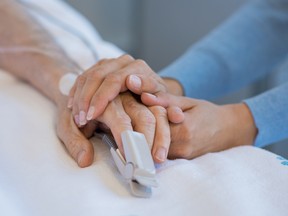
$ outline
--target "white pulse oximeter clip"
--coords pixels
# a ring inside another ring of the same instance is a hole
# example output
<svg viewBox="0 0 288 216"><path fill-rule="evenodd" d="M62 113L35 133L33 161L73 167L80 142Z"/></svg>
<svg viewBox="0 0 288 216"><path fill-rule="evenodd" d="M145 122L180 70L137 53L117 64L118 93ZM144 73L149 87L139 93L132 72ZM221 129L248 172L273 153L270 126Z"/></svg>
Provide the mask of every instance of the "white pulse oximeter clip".
<svg viewBox="0 0 288 216"><path fill-rule="evenodd" d="M122 132L121 136L123 145L124 153L126 160L122 156L114 140L110 135L106 134L96 134L101 136L103 142L109 146L112 156L119 171L124 178L129 182L132 194L139 197L149 197L152 195L152 191L151 187L157 187L158 185L156 178L156 171L151 154L150 150L147 143L144 135L140 133L132 131L126 131Z"/></svg>

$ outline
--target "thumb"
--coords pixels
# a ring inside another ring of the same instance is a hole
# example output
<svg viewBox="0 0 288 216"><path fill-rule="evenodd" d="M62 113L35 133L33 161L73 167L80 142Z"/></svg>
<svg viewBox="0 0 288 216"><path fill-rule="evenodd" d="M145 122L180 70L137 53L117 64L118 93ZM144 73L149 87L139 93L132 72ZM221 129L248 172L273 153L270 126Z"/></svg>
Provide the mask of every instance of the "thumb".
<svg viewBox="0 0 288 216"><path fill-rule="evenodd" d="M152 106L157 106L155 105L161 106L167 109L167 114L169 121L176 124L180 123L184 121L184 115L179 98L181 97L177 97L173 95L166 93L162 93L160 92L155 95L148 93L143 93L141 96L141 101L146 105L151 107Z"/></svg>
<svg viewBox="0 0 288 216"><path fill-rule="evenodd" d="M86 167L92 164L94 156L94 152L93 147L89 140L85 137L75 124L73 120L72 116L70 112L67 113L70 115L65 115L60 117L57 126L57 134L60 139L64 144L67 150L80 167Z"/></svg>
<svg viewBox="0 0 288 216"><path fill-rule="evenodd" d="M152 94L145 92L141 94L141 99L142 103L143 103L148 106L157 106L155 105L161 106L167 108L167 107L175 105L176 102L175 101L174 102L175 98L174 96L167 93L162 93L160 92L156 94Z"/></svg>
<svg viewBox="0 0 288 216"><path fill-rule="evenodd" d="M142 103L148 106L153 106L157 105L165 107L165 108L170 107L178 107L183 111L184 111L198 105L201 100L185 97L181 96L177 96L167 93L161 92L154 94L146 93L146 92L141 94L141 99Z"/></svg>
<svg viewBox="0 0 288 216"><path fill-rule="evenodd" d="M129 75L126 80L126 87L131 91L134 93L139 95L143 93L144 92L146 92L154 94L158 92L166 92L166 87L163 80L161 78L154 74L149 76L150 75L135 75L131 74L133 75Z"/></svg>

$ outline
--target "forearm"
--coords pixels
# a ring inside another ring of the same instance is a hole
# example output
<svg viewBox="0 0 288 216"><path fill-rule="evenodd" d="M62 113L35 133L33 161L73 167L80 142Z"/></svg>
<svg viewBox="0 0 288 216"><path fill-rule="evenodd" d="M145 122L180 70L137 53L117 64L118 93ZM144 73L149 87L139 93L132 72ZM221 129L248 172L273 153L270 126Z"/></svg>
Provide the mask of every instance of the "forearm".
<svg viewBox="0 0 288 216"><path fill-rule="evenodd" d="M261 147L271 143L279 141L283 139L288 138L288 113L287 109L288 105L288 83L283 85L266 92L258 96L245 100L245 104L246 103L250 109L254 119L256 126L258 129L258 134L256 138L255 145Z"/></svg>
<svg viewBox="0 0 288 216"><path fill-rule="evenodd" d="M79 68L70 60L64 52L54 41L47 31L31 17L20 4L13 0L3 0L0 4L0 67L5 70L12 73L16 76L28 82L56 103L62 95L60 94L58 86L59 79L66 73L71 72L78 72Z"/></svg>
<svg viewBox="0 0 288 216"><path fill-rule="evenodd" d="M164 77L170 77L176 79L183 85L186 95L192 97L205 99L209 99L217 97L233 91L254 81L275 69L276 66L284 60L288 51L288 15L287 11L288 1L284 0L272 1L266 0L250 2L226 22L194 46L175 62L159 73Z"/></svg>

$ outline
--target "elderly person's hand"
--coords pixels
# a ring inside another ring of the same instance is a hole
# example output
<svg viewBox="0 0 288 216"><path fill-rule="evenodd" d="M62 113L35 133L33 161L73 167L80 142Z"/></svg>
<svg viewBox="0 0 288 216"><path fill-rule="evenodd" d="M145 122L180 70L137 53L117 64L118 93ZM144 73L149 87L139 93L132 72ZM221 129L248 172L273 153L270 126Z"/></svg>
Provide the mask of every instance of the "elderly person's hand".
<svg viewBox="0 0 288 216"><path fill-rule="evenodd" d="M111 130L121 150L122 145L120 137L120 133L124 130L135 130L145 134L147 141L150 146L155 142L152 151L155 162L161 162L165 160L166 156L161 150L161 146L167 147L166 145L170 143L169 126L166 117L166 110L157 106L148 108L136 101L131 95L127 94L118 96L111 100L106 109L98 117L97 122L92 121L86 126L79 129L75 123L71 114L71 110L67 108L67 97L61 94L59 90L59 82L64 75L68 73L81 71L75 63L54 40L51 36L28 12L25 7L17 1L3 0L0 5L1 12L0 15L4 19L0 19L0 36L1 34L0 46L2 49L0 57L0 67L28 83L47 96L50 100L54 102L58 108L57 129L57 133L59 137L65 145L68 151L82 168L91 164L93 160L93 148L88 139L94 132L100 122ZM17 64L14 63L17 58ZM157 155L160 151L161 155Z"/></svg>
<svg viewBox="0 0 288 216"><path fill-rule="evenodd" d="M142 76L145 83L147 73L153 82L147 82L144 86L148 85L146 89L154 89L153 93L160 92L167 92L166 85L162 79L157 74L153 72L147 64L141 60L134 60L130 55L125 55L116 59L102 60L79 76L71 90L69 96L68 108L71 108L74 119L79 128L86 127L87 123L91 126L91 120L104 123L110 128L121 150L122 146L120 135L123 130L118 124L126 126L131 122L129 129L143 133L145 136L149 145L152 149L152 155L155 162L162 162L166 159L170 141L170 133L168 120L174 123L182 122L184 116L182 110L176 106L172 106L166 109L159 106L154 106L146 107L135 100L127 91L126 84L127 75L136 73L138 76L133 77ZM127 81L128 86L136 81L131 78L132 82ZM138 93L143 90L139 89L133 92ZM114 113L111 111L111 107L115 107ZM116 110L118 108L118 115Z"/></svg>
<svg viewBox="0 0 288 216"><path fill-rule="evenodd" d="M248 145L252 145L257 134L257 130L252 116L248 107L244 103L224 105L220 106L203 100L199 100L166 94L156 96L148 93L143 93L142 98L145 103L149 105L174 106L176 103L184 112L185 117L183 122L178 124L170 124L171 134L171 143L168 158L183 158L190 159L204 154L210 152L214 152L224 150L235 146Z"/></svg>
<svg viewBox="0 0 288 216"><path fill-rule="evenodd" d="M59 114L57 126L57 132L59 137L63 142L71 155L77 162L79 166L84 167L90 165L93 161L93 149L92 145L88 139L92 136L96 128L101 124L110 129L122 154L123 152L121 138L121 132L128 130L134 130L144 134L152 152L152 156L155 162L160 163L166 160L170 142L170 133L166 110L162 107L158 106L152 106L148 108L142 104L136 101L136 100L129 92L118 95L112 102L111 100L104 112L95 121L91 121L83 127L79 128L76 125L71 114L71 110L66 107L66 104L61 102L59 108Z"/></svg>

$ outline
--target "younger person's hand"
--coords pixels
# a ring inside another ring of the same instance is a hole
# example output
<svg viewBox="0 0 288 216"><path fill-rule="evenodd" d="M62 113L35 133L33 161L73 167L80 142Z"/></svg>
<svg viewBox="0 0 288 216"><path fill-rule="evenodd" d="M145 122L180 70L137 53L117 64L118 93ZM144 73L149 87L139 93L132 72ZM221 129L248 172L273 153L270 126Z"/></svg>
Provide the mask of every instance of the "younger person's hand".
<svg viewBox="0 0 288 216"><path fill-rule="evenodd" d="M244 103L224 105L220 106L206 101L174 96L167 94L159 97L149 94L143 93L142 98L146 104L151 105L172 106L177 104L183 111L185 116L184 121L178 124L170 123L171 137L171 143L169 151L169 158L183 158L190 159L204 154L210 152L214 152L224 150L235 146L246 145L252 145L257 133L257 129L249 109Z"/></svg>

